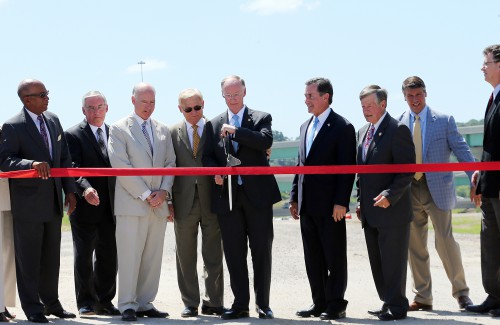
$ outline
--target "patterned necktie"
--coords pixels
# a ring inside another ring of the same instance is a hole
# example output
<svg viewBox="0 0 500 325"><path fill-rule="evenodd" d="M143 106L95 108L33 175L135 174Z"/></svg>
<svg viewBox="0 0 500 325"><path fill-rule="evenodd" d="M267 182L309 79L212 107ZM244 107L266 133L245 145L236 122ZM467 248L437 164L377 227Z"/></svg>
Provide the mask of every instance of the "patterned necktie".
<svg viewBox="0 0 500 325"><path fill-rule="evenodd" d="M193 131L193 148L192 146L193 153L193 157L196 158L200 141L200 137L198 133L198 125L194 124L196 125L192 125Z"/></svg>
<svg viewBox="0 0 500 325"><path fill-rule="evenodd" d="M148 133L146 129L147 123L147 121L144 121L142 124L142 131L145 137L151 151L151 154L153 154L153 147L151 141L151 140Z"/></svg>
<svg viewBox="0 0 500 325"><path fill-rule="evenodd" d="M372 124L367 134L363 148L363 160L366 160L366 155L369 147L373 139L374 132L375 128L373 124Z"/></svg>
<svg viewBox="0 0 500 325"><path fill-rule="evenodd" d="M234 126L238 128L240 125L239 116L237 115L233 115L232 119L233 125ZM237 141L232 140L233 147L235 152L237 152L239 145Z"/></svg>
<svg viewBox="0 0 500 325"><path fill-rule="evenodd" d="M318 117L315 117L312 127L310 131L307 135L306 150L306 156L307 156L312 145L316 131L319 121Z"/></svg>
<svg viewBox="0 0 500 325"><path fill-rule="evenodd" d="M103 134L103 130L100 128L98 128L97 131L97 141L101 150L102 154L106 157L108 157L106 144L104 140Z"/></svg>
<svg viewBox="0 0 500 325"><path fill-rule="evenodd" d="M48 136L44 121L42 115L39 115L37 118L40 128L40 133L47 149L50 151Z"/></svg>
<svg viewBox="0 0 500 325"><path fill-rule="evenodd" d="M413 140L415 147L416 159L416 163L418 164L422 164L422 137L421 126L420 117L417 115L415 115L415 119L413 127ZM423 172L416 172L414 176L415 179L418 180L423 176Z"/></svg>
<svg viewBox="0 0 500 325"><path fill-rule="evenodd" d="M489 99L486 110L486 114L487 114L493 103L493 92L492 92Z"/></svg>

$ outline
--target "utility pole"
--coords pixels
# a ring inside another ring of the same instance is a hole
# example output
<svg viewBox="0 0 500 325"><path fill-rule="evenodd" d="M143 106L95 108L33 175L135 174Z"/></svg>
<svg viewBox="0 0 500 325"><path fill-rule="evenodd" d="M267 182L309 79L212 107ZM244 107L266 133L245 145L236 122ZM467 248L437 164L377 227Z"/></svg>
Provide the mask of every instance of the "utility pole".
<svg viewBox="0 0 500 325"><path fill-rule="evenodd" d="M136 63L140 65L141 75L141 82L143 82L143 65L147 63L145 62L141 60L142 61L137 62L139 63Z"/></svg>

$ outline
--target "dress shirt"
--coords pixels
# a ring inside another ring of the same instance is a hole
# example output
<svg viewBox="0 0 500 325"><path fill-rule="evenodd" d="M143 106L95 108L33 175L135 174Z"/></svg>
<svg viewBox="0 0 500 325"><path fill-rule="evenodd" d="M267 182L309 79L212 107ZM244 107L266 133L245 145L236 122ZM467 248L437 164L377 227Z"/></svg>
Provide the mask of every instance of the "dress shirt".
<svg viewBox="0 0 500 325"><path fill-rule="evenodd" d="M193 132L194 130L192 124L191 124L185 120L186 128L188 135L188 136L190 143L192 149L193 147ZM206 123L204 118L200 118L200 120L195 124L198 125L198 135L201 137L205 124Z"/></svg>
<svg viewBox="0 0 500 325"><path fill-rule="evenodd" d="M419 115L420 119L421 130L422 136L422 151L423 153L423 148L425 148L425 142L426 126L426 122L428 111L429 109L427 105L426 105L422 111L418 114L416 114L412 111L410 109L410 117L409 121L410 125L408 125L408 126L411 131L413 137L413 127L415 120L415 115Z"/></svg>
<svg viewBox="0 0 500 325"><path fill-rule="evenodd" d="M318 120L318 123L316 127L315 133L313 137L313 143L316 136L319 132L325 121L329 115L331 111L331 108L329 108L324 111L324 112L317 116ZM306 135L306 140L307 138L309 133L313 131L312 130L314 122L314 117L309 124Z"/></svg>
<svg viewBox="0 0 500 325"><path fill-rule="evenodd" d="M107 147L107 136L106 129L104 126L104 124L100 127L95 126L89 123L89 125L91 129L93 134L94 134L96 141L98 140L98 135L97 131L99 128L101 129L103 133L102 133L105 146Z"/></svg>
<svg viewBox="0 0 500 325"><path fill-rule="evenodd" d="M243 116L245 111L246 105L244 105L238 112L237 114L232 113L231 110L228 109L228 118L230 125L232 122L232 118L235 114L236 115L239 117L240 125L240 127L243 123Z"/></svg>
<svg viewBox="0 0 500 325"><path fill-rule="evenodd" d="M47 135L49 147L49 152L52 158L52 148L51 135L48 127L46 121L45 123L45 119L43 119L46 131L47 131ZM39 132L40 132L40 125L37 118L38 118L38 115L37 115L25 108L29 115L32 119L36 126Z"/></svg>

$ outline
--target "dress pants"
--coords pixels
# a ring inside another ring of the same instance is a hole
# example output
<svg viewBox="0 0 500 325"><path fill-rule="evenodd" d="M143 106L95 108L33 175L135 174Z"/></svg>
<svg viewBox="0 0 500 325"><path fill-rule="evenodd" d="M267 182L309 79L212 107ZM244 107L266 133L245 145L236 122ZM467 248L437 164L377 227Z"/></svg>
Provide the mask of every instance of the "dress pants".
<svg viewBox="0 0 500 325"><path fill-rule="evenodd" d="M273 221L272 206L260 208L250 202L244 190L244 186L236 185L234 181L232 186L237 186L236 194L233 198L233 210L226 214L219 214L218 216L223 242L223 247L230 278L231 289L235 298L232 308L243 310L249 310L249 302L250 298L247 260L248 244L250 247L254 272L254 281L255 303L262 308L269 307L272 261Z"/></svg>
<svg viewBox="0 0 500 325"><path fill-rule="evenodd" d="M43 222L25 221L14 216L13 221L16 264L16 271L19 296L22 308L27 316L39 313L47 312L51 313L60 311L63 309L58 298L58 292L60 260L61 224L61 217L55 215L51 221Z"/></svg>
<svg viewBox="0 0 500 325"><path fill-rule="evenodd" d="M347 287L347 259L346 228L345 219L335 222L331 216L314 216L301 213L300 220L306 270L311 290L313 302L316 308L321 308L330 313L345 311L348 302L343 298Z"/></svg>
<svg viewBox="0 0 500 325"><path fill-rule="evenodd" d="M3 251L3 282L4 302L0 306L15 307L16 305L16 275L15 264L14 245L13 224L13 220L11 211L2 211L1 214L0 226L2 230L2 239L0 240L3 247L0 251Z"/></svg>
<svg viewBox="0 0 500 325"><path fill-rule="evenodd" d="M437 207L432 198L425 177L422 177L419 181L413 180L411 188L412 196L413 214L414 218L410 227L409 256L409 263L413 279L413 292L416 294L414 300L420 303L433 305L432 288L432 281L431 277L429 252L427 247L428 231L428 222L430 217L434 228L435 236L435 246L452 287L452 296L456 298L469 295L469 289L465 280L465 274L463 266L459 244L455 241L452 230L452 214L450 210L442 210Z"/></svg>
<svg viewBox="0 0 500 325"><path fill-rule="evenodd" d="M410 224L406 225L389 227L373 227L366 223L364 230L367 247L372 273L379 298L383 301L385 306L396 316L406 316L409 305L406 296L406 284L409 232Z"/></svg>
<svg viewBox="0 0 500 325"><path fill-rule="evenodd" d="M119 278L118 289L118 308L122 313L128 309L132 309L136 311L145 311L154 308L152 303L157 295L160 277L165 233L167 219L158 217L151 211L148 216L116 216L116 239L118 259Z"/></svg>
<svg viewBox="0 0 500 325"><path fill-rule="evenodd" d="M198 282L197 262L198 250L198 228L201 228L201 250L203 261L203 276L205 284L205 292L203 296L203 305L214 307L223 306L223 261L222 244L220 230L216 214L210 213L210 208L202 209L199 201L198 191L196 189L192 207L189 214L184 216L176 215L174 224L176 243L176 255L177 277L179 287L182 299L185 306L196 307L200 305L200 290Z"/></svg>
<svg viewBox="0 0 500 325"><path fill-rule="evenodd" d="M102 221L95 223L88 223L75 221L78 217L71 219L71 227L73 239L74 251L74 271L76 300L78 309L87 306L93 307L97 309L109 306L116 293L117 258L115 232L115 224L112 218L111 211L109 211L109 215L104 215Z"/></svg>
<svg viewBox="0 0 500 325"><path fill-rule="evenodd" d="M500 200L497 198L487 198L483 197L481 208L482 212L481 243L481 260L482 280L485 291L488 295L488 300L495 301L496 305L500 305Z"/></svg>

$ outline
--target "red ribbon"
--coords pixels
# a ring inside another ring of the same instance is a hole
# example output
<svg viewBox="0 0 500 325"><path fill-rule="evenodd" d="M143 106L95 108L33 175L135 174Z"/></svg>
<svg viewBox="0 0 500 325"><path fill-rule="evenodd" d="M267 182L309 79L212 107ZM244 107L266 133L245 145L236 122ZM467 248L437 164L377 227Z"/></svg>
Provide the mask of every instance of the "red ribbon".
<svg viewBox="0 0 500 325"><path fill-rule="evenodd" d="M208 175L248 175L303 174L344 174L391 173L430 172L464 171L487 170L500 170L500 162L472 162L470 163L451 163L429 164L391 164L369 165L347 165L325 166L289 166L267 167L197 167L151 168L52 168L50 172L52 177L81 177L130 176L162 176L166 175L179 176ZM0 178L34 178L39 177L34 169L24 170L0 173Z"/></svg>

